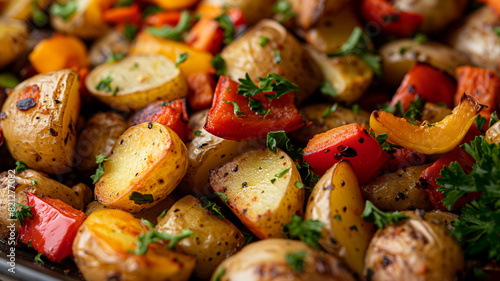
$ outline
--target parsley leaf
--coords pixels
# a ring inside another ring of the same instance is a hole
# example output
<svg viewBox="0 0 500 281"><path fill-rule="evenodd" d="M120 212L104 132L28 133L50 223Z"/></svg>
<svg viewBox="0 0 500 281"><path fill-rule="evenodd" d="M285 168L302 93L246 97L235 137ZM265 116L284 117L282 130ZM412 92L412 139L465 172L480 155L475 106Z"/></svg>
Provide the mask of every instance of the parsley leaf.
<svg viewBox="0 0 500 281"><path fill-rule="evenodd" d="M120 53L116 53L112 51L111 51L109 56L107 60L108 64L110 62L116 62L122 60L128 54L119 52Z"/></svg>
<svg viewBox="0 0 500 281"><path fill-rule="evenodd" d="M355 104L352 106L352 110L355 115L358 115L359 113L359 108L360 110L359 105L360 104Z"/></svg>
<svg viewBox="0 0 500 281"><path fill-rule="evenodd" d="M42 257L42 253L39 253L35 256L34 261L35 263L44 264L44 261L40 258Z"/></svg>
<svg viewBox="0 0 500 281"><path fill-rule="evenodd" d="M224 276L226 270L223 268L221 268L214 276L214 281L221 281L222 276Z"/></svg>
<svg viewBox="0 0 500 281"><path fill-rule="evenodd" d="M395 211L392 213L386 213L380 210L376 207L368 200L366 200L365 208L361 216L365 221L373 223L379 228L383 228L387 225L394 222L398 222L408 218L410 218L406 215Z"/></svg>
<svg viewBox="0 0 500 281"><path fill-rule="evenodd" d="M125 38L129 41L133 41L133 39L134 39L138 29L138 26L134 24L126 24L124 27L123 33Z"/></svg>
<svg viewBox="0 0 500 281"><path fill-rule="evenodd" d="M142 17L143 19L151 15L164 11L163 9L157 6L153 5L149 5L145 7L142 13Z"/></svg>
<svg viewBox="0 0 500 281"><path fill-rule="evenodd" d="M61 3L55 2L50 8L50 13L55 16L62 18L65 22L67 21L77 12L78 8L77 1L75 0L69 0L69 1L65 3Z"/></svg>
<svg viewBox="0 0 500 281"><path fill-rule="evenodd" d="M243 233L243 235L245 238L246 243L245 244L247 245L253 240L257 238L251 233Z"/></svg>
<svg viewBox="0 0 500 281"><path fill-rule="evenodd" d="M500 40L500 26L495 26L497 27L493 27L492 30L499 38Z"/></svg>
<svg viewBox="0 0 500 281"><path fill-rule="evenodd" d="M483 130L484 125L485 125L487 120L486 118L481 116L482 115L477 115L476 119L474 120L476 121L474 121L477 126L477 127L480 131L484 133Z"/></svg>
<svg viewBox="0 0 500 281"><path fill-rule="evenodd" d="M277 174L276 173L275 177L279 178L285 174L285 173L289 171L287 170L290 170L290 167L289 167L287 168L286 168L281 171Z"/></svg>
<svg viewBox="0 0 500 281"><path fill-rule="evenodd" d="M42 11L38 0L32 0L31 4L32 18L36 26L40 27L45 25L48 21L48 16Z"/></svg>
<svg viewBox="0 0 500 281"><path fill-rule="evenodd" d="M134 0L122 0L120 1L113 6L115 7L122 7L131 6L133 4Z"/></svg>
<svg viewBox="0 0 500 281"><path fill-rule="evenodd" d="M177 67L182 63L186 61L188 59L189 55L188 53L180 53L182 54L178 54L178 55L175 62L175 66Z"/></svg>
<svg viewBox="0 0 500 281"><path fill-rule="evenodd" d="M25 163L21 161L16 161L15 163L16 165L15 170L16 172L20 172L26 169L27 169L27 167Z"/></svg>
<svg viewBox="0 0 500 281"><path fill-rule="evenodd" d="M229 104L233 105L234 109L234 115L237 117L243 117L248 116L248 115L242 112L241 111L239 106L236 102L236 101L231 102L224 100L223 101L223 102Z"/></svg>
<svg viewBox="0 0 500 281"><path fill-rule="evenodd" d="M200 198L200 200L202 203L202 207L210 212L210 214L220 218L225 218L223 214L220 212L220 208L216 203L211 201L205 196L204 196Z"/></svg>
<svg viewBox="0 0 500 281"><path fill-rule="evenodd" d="M227 205L228 204L227 195L223 194L225 193L219 192L215 192L215 194L217 194L222 201Z"/></svg>
<svg viewBox="0 0 500 281"><path fill-rule="evenodd" d="M274 62L278 64L279 65L281 65L282 61L280 51L276 49L277 50L273 50Z"/></svg>
<svg viewBox="0 0 500 281"><path fill-rule="evenodd" d="M387 142L387 138L388 138L387 134L380 134L375 137L374 133L373 131L369 131L369 132L379 143L381 145L382 149L388 153L392 156L397 151L394 149L399 149L403 148L402 146L394 144Z"/></svg>
<svg viewBox="0 0 500 281"><path fill-rule="evenodd" d="M211 61L211 63L212 67L216 70L216 74L220 76L222 75L226 75L227 72L226 67L226 63L224 59L219 55L221 54L216 54Z"/></svg>
<svg viewBox="0 0 500 281"><path fill-rule="evenodd" d="M268 41L268 37L264 36L261 36L261 40L259 44L260 44L261 47L265 46Z"/></svg>
<svg viewBox="0 0 500 281"><path fill-rule="evenodd" d="M324 112L321 117L324 119L331 113L336 111L338 107L338 103L334 103L332 106L327 108Z"/></svg>
<svg viewBox="0 0 500 281"><path fill-rule="evenodd" d="M222 14L214 19L214 20L218 22L220 27L224 30L224 44L228 44L232 42L236 32L235 27L229 16L225 13L222 13Z"/></svg>
<svg viewBox="0 0 500 281"><path fill-rule="evenodd" d="M106 91L104 92L111 92L111 85L110 85L113 80L113 78L109 76L102 78L101 79L97 85L95 89L99 91L104 90Z"/></svg>
<svg viewBox="0 0 500 281"><path fill-rule="evenodd" d="M160 218L166 217L165 216L168 211L168 209L163 210L162 213L157 217Z"/></svg>
<svg viewBox="0 0 500 281"><path fill-rule="evenodd" d="M294 239L298 238L307 244L315 248L321 248L317 241L321 238L322 232L322 226L324 225L321 221L317 220L308 220L304 221L300 216L293 214L289 223L285 224L283 231L284 236L289 239Z"/></svg>
<svg viewBox="0 0 500 281"><path fill-rule="evenodd" d="M416 33L414 36L413 40L419 44L423 44L428 42L429 40L427 36L425 34L421 33Z"/></svg>
<svg viewBox="0 0 500 281"><path fill-rule="evenodd" d="M28 206L21 204L17 202L14 202L13 207L14 207L14 211L11 214L11 219L17 219L22 226L24 219L25 218L31 219L33 218L33 214L31 212L32 206Z"/></svg>
<svg viewBox="0 0 500 281"><path fill-rule="evenodd" d="M152 194L142 194L138 192L134 191L129 197L129 200L133 200L135 204L140 205L145 204L149 204L154 202L154 198Z"/></svg>
<svg viewBox="0 0 500 281"><path fill-rule="evenodd" d="M273 7L273 12L279 14L279 20L277 20L281 23L283 23L295 16L295 14L292 9L291 3L285 0L279 0Z"/></svg>
<svg viewBox="0 0 500 281"><path fill-rule="evenodd" d="M291 268L295 271L300 272L304 270L305 264L304 260L307 255L307 251L298 251L296 252L291 252L286 254L286 258L287 262Z"/></svg>
<svg viewBox="0 0 500 281"><path fill-rule="evenodd" d="M336 91L333 87L330 81L325 81L322 85L320 89L320 91L322 94L331 98L335 98L338 97L338 93Z"/></svg>
<svg viewBox="0 0 500 281"><path fill-rule="evenodd" d="M492 113L490 118L490 122L489 123L488 128L492 127L493 125L499 121L500 121L497 115L496 111Z"/></svg>
<svg viewBox="0 0 500 281"><path fill-rule="evenodd" d="M178 24L174 27L165 26L161 28L151 27L147 28L147 31L151 34L162 38L166 38L177 41L182 41L184 38L184 33L191 28L191 22L197 18L195 17L191 17L188 11L184 10L181 14Z"/></svg>
<svg viewBox="0 0 500 281"><path fill-rule="evenodd" d="M105 155L101 154L100 154L96 156L96 163L98 163L99 164L97 169L96 170L95 174L90 176L93 181L93 184L95 184L100 178L104 173L104 166L103 162L106 161L111 161L111 159L107 158Z"/></svg>
<svg viewBox="0 0 500 281"><path fill-rule="evenodd" d="M177 243L186 238L196 236L190 229L184 229L180 234L174 235L168 234L164 232L160 232L152 228L152 224L146 220L142 219L143 223L150 228L149 232L140 235L136 244L136 249L134 253L137 255L143 255L147 252L149 244L156 243L160 241L166 241L171 240L167 245L168 248L173 248Z"/></svg>

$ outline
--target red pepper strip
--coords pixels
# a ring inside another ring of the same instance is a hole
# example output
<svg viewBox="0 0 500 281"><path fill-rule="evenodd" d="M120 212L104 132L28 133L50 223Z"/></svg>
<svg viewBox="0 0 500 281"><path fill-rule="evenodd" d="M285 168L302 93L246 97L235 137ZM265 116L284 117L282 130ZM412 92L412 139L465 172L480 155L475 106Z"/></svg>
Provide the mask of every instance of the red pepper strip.
<svg viewBox="0 0 500 281"><path fill-rule="evenodd" d="M366 183L379 172L382 166L390 159L390 155L383 150L378 142L370 135L366 129L354 123L332 129L324 133L316 135L309 141L304 151L304 160L312 167L314 172L321 176L331 167L336 163L342 160L349 160L360 183Z"/></svg>
<svg viewBox="0 0 500 281"><path fill-rule="evenodd" d="M79 228L83 223L86 217L83 212L75 209L58 199L44 198L40 198L29 192L27 194L27 205L33 207L30 212L34 215L32 219L25 219L19 230L19 239L26 244L31 240L31 246L40 253L44 254L50 260L54 262L59 262L72 254L72 244Z"/></svg>
<svg viewBox="0 0 500 281"><path fill-rule="evenodd" d="M154 121L163 124L171 129L185 142L190 140L188 121L188 116L186 107L186 103L184 99L178 99L171 101L157 101L150 104L138 112L132 117L130 122L132 127L133 126L141 123Z"/></svg>
<svg viewBox="0 0 500 281"><path fill-rule="evenodd" d="M220 27L218 22L210 18L203 18L197 22L190 31L185 41L189 45L198 50L205 51L215 54L219 52L224 40L224 31Z"/></svg>
<svg viewBox="0 0 500 281"><path fill-rule="evenodd" d="M254 138L265 138L268 132L283 130L287 133L299 129L305 124L302 118L294 104L294 93L288 93L277 99L271 100L264 95L275 94L271 92L257 94L253 97L261 102L265 110L271 109L266 116L253 112L249 106L249 102L246 97L237 93L239 83L232 80L225 76L221 76L216 87L214 99L212 106L207 116L205 127L206 131L219 137L232 140L242 140ZM236 117L233 102L239 106L241 113L248 115L246 116Z"/></svg>
<svg viewBox="0 0 500 281"><path fill-rule="evenodd" d="M165 12L161 12L153 14L147 17L144 22L146 25L158 27L163 27L164 25L175 26L177 25L179 21L181 16L181 12L179 11L167 11Z"/></svg>
<svg viewBox="0 0 500 281"><path fill-rule="evenodd" d="M458 104L463 93L471 96L481 104L489 106L482 111L485 113L489 113L488 115L497 110L500 99L500 79L493 70L469 66L464 66L456 69L456 73L458 78L458 88L455 97L455 103Z"/></svg>
<svg viewBox="0 0 500 281"><path fill-rule="evenodd" d="M396 152L394 154L394 158L390 159L384 166L383 171L386 172L394 172L400 169L416 166L422 165L426 163L427 155L420 153L408 148L402 148L400 149L396 149Z"/></svg>
<svg viewBox="0 0 500 281"><path fill-rule="evenodd" d="M401 101L403 108L406 109L409 105L411 101L415 100L416 96L418 95L423 99L429 102L436 103L445 103L449 108L453 108L453 101L457 88L455 79L443 70L436 68L429 64L417 61L405 76L401 84L393 98L390 104L392 106L396 105L398 101Z"/></svg>
<svg viewBox="0 0 500 281"><path fill-rule="evenodd" d="M376 28L381 30L385 34L394 36L407 37L413 35L418 29L422 23L424 18L421 14L402 11L398 10L387 0L363 0L361 12L367 22L373 22Z"/></svg>
<svg viewBox="0 0 500 281"><path fill-rule="evenodd" d="M103 12L103 17L104 21L111 23L118 24L132 23L137 24L141 21L141 12L137 4L130 5L132 6L119 7L108 9Z"/></svg>

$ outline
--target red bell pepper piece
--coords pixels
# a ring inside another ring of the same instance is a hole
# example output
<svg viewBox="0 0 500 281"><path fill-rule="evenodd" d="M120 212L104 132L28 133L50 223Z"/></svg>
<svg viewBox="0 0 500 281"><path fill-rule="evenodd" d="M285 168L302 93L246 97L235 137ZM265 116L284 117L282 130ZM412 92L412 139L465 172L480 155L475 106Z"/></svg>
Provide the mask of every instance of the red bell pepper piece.
<svg viewBox="0 0 500 281"><path fill-rule="evenodd" d="M500 101L500 79L493 70L469 66L464 66L456 69L456 73L458 78L458 88L455 97L455 101L456 105L460 102L460 98L464 93L471 96L480 103L489 106L482 111L490 114L498 109L498 105Z"/></svg>
<svg viewBox="0 0 500 281"><path fill-rule="evenodd" d="M265 138L268 132L283 130L287 133L299 129L305 124L302 118L294 104L294 93L288 93L277 99L270 99L264 96L274 92L261 93L251 97L262 102L264 109L271 111L265 116L262 114L258 114L251 110L247 98L237 93L239 83L232 80L225 76L221 76L216 87L214 99L211 109L208 113L205 128L206 131L221 138L233 140L242 140L254 138ZM246 116L236 117L233 102L239 106L241 113L248 115Z"/></svg>
<svg viewBox="0 0 500 281"><path fill-rule="evenodd" d="M19 239L26 244L31 240L31 246L40 253L44 254L50 260L54 262L59 262L72 254L72 244L78 230L83 223L86 217L83 212L75 209L62 201L58 199L44 198L40 198L29 192L27 194L27 205L33 207L31 211L33 219L25 219L19 230Z"/></svg>
<svg viewBox="0 0 500 281"><path fill-rule="evenodd" d="M379 172L382 166L390 159L390 155L383 150L377 140L372 137L366 129L355 123L353 123L332 129L324 133L315 135L308 143L305 149L303 158L312 168L315 173L321 176L331 167L336 163L342 160L349 160L360 183L366 183Z"/></svg>
<svg viewBox="0 0 500 281"><path fill-rule="evenodd" d="M188 85L189 89L188 98L188 103L192 110L199 110L211 107L213 99L215 86L215 82L211 75L207 73L191 73L187 78Z"/></svg>
<svg viewBox="0 0 500 281"><path fill-rule="evenodd" d="M103 13L103 17L104 21L111 23L118 24L132 23L137 24L141 21L141 12L137 4L130 5L132 6L117 7L105 10Z"/></svg>
<svg viewBox="0 0 500 281"><path fill-rule="evenodd" d="M397 10L388 0L364 0L362 3L361 12L366 21L376 23L375 27L388 35L406 37L413 35L418 29L422 23L424 18L421 14Z"/></svg>
<svg viewBox="0 0 500 281"><path fill-rule="evenodd" d="M185 142L190 140L188 121L188 117L185 100L183 98L171 101L157 101L150 104L136 113L131 119L131 126L133 126L141 123L154 121L164 125L171 129Z"/></svg>
<svg viewBox="0 0 500 281"><path fill-rule="evenodd" d="M396 151L393 155L394 157L389 160L384 166L383 171L394 172L400 169L416 166L422 165L426 162L427 156L424 154L415 151L408 148L402 148L400 149L396 149Z"/></svg>
<svg viewBox="0 0 500 281"><path fill-rule="evenodd" d="M209 52L213 54L219 52L224 40L224 31L220 27L218 22L213 19L209 18L203 18L197 22L190 31L185 41L189 45L198 50L205 51Z"/></svg>
<svg viewBox="0 0 500 281"><path fill-rule="evenodd" d="M400 101L404 109L419 95L419 97L429 102L436 103L445 103L449 108L453 108L453 101L457 88L455 79L443 70L436 68L429 64L421 62L416 62L405 76L401 84L393 98L390 105L394 106Z"/></svg>
<svg viewBox="0 0 500 281"><path fill-rule="evenodd" d="M440 177L440 173L444 166L449 166L452 161L457 161L464 171L464 172L469 173L472 169L472 167L475 163L474 158L464 150L459 147L457 147L452 150L440 158L421 173L419 182L422 188L424 188L429 197L429 198L435 209L442 210L447 210L442 201L444 198L443 192L437 189L441 186L436 183L436 178ZM475 199L479 198L481 193L477 192L467 194L458 199L453 208L466 206L465 204ZM464 138L460 145L471 142L475 137L482 134L474 124Z"/></svg>
<svg viewBox="0 0 500 281"><path fill-rule="evenodd" d="M165 25L176 26L178 23L181 17L181 12L179 11L168 11L164 12L159 12L151 15L147 17L144 21L145 24L151 26L157 27L159 28L164 26Z"/></svg>

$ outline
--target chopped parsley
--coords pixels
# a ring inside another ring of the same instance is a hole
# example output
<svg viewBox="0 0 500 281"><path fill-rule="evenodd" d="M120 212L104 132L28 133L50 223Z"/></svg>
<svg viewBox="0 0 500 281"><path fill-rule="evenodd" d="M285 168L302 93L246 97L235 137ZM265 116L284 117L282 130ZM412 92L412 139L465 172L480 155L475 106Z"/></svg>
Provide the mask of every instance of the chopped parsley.
<svg viewBox="0 0 500 281"><path fill-rule="evenodd" d="M93 184L95 184L100 178L104 173L104 161L110 161L112 160L102 154L100 154L96 156L96 163L98 163L99 164L97 169L96 170L95 174L90 176L93 181Z"/></svg>
<svg viewBox="0 0 500 281"><path fill-rule="evenodd" d="M282 62L281 55L279 50L275 49L277 50L273 50L274 62L278 64L279 66Z"/></svg>
<svg viewBox="0 0 500 281"><path fill-rule="evenodd" d="M248 115L242 112L241 111L239 106L236 102L236 101L231 102L224 100L223 101L223 102L229 104L233 105L234 109L234 115L237 117L243 117L248 116Z"/></svg>
<svg viewBox="0 0 500 281"><path fill-rule="evenodd" d="M279 178L285 174L285 173L289 171L287 170L290 170L290 167L289 167L287 168L286 168L281 171L277 174L276 173L275 177Z"/></svg>
<svg viewBox="0 0 500 281"><path fill-rule="evenodd" d="M42 257L42 253L39 253L35 256L34 261L34 262L40 264L44 264L44 261L40 258Z"/></svg>
<svg viewBox="0 0 500 281"><path fill-rule="evenodd" d="M111 51L109 56L107 60L107 62L116 62L122 60L128 54L119 52L120 53L116 53L112 51Z"/></svg>
<svg viewBox="0 0 500 281"><path fill-rule="evenodd" d="M322 94L331 98L335 98L338 97L338 93L337 92L333 87L331 83L332 82L326 81L321 85L320 91Z"/></svg>
<svg viewBox="0 0 500 281"><path fill-rule="evenodd" d="M489 128L490 128L496 123L499 121L500 121L498 117L496 112L493 112L490 117L490 121L488 127Z"/></svg>
<svg viewBox="0 0 500 281"><path fill-rule="evenodd" d="M157 217L160 218L166 217L165 216L168 211L168 209L163 210L162 213Z"/></svg>
<svg viewBox="0 0 500 281"><path fill-rule="evenodd" d="M216 74L220 76L222 75L226 75L227 70L226 69L226 65L225 60L219 55L221 54L216 54L211 61L211 63L212 67L216 70Z"/></svg>
<svg viewBox="0 0 500 281"><path fill-rule="evenodd" d="M334 103L332 106L327 108L324 112L321 117L324 119L331 113L336 111L338 107L338 103Z"/></svg>
<svg viewBox="0 0 500 281"><path fill-rule="evenodd" d="M194 135L197 136L201 134L201 132L202 131L198 130L194 132Z"/></svg>
<svg viewBox="0 0 500 281"><path fill-rule="evenodd" d="M298 181L297 180L294 184L297 188L301 189L305 187L305 186L302 182Z"/></svg>
<svg viewBox="0 0 500 281"><path fill-rule="evenodd" d="M31 210L34 207L30 206L27 206L17 202L14 202L13 206L14 208L14 210L11 214L11 219L17 219L22 226L24 219L25 218L32 219L33 217Z"/></svg>
<svg viewBox="0 0 500 281"><path fill-rule="evenodd" d="M406 118L411 121L414 121L422 115L425 104L425 100L420 98L420 95L417 95L415 99L416 100L410 101L409 105L408 110L405 111L400 101L397 102L395 106L393 106L383 105L380 109L384 111L389 113L393 113L396 116L398 116Z"/></svg>
<svg viewBox="0 0 500 281"><path fill-rule="evenodd" d="M211 201L205 196L204 196L200 198L200 200L202 203L202 207L208 211L210 212L210 214L220 218L225 218L223 214L220 212L220 208L216 203Z"/></svg>
<svg viewBox="0 0 500 281"><path fill-rule="evenodd" d="M16 165L15 170L16 172L20 172L26 169L27 169L27 167L25 163L21 161L16 161L15 163Z"/></svg>
<svg viewBox="0 0 500 281"><path fill-rule="evenodd" d="M300 272L304 270L305 264L304 260L307 255L307 251L298 251L296 252L291 252L286 254L286 258L287 262L291 268L295 271Z"/></svg>
<svg viewBox="0 0 500 281"><path fill-rule="evenodd" d="M113 80L113 78L109 76L102 78L101 79L97 85L96 88L96 90L101 91L101 90L105 90L105 92L111 92L111 85L110 85Z"/></svg>
<svg viewBox="0 0 500 281"><path fill-rule="evenodd" d="M36 26L40 27L44 25L48 22L48 16L44 13L46 12L42 11L39 5L39 1L37 0L32 0L31 5L32 19Z"/></svg>
<svg viewBox="0 0 500 281"><path fill-rule="evenodd" d="M197 17L191 17L188 11L184 10L181 14L180 20L179 20L178 24L174 27L165 26L160 28L152 27L147 28L147 32L158 37L165 38L177 41L183 41L185 32L191 28L191 24Z"/></svg>
<svg viewBox="0 0 500 281"><path fill-rule="evenodd" d="M421 33L416 33L414 36L413 40L419 44L423 44L428 42L429 40L427 36L425 34Z"/></svg>
<svg viewBox="0 0 500 281"><path fill-rule="evenodd" d="M175 62L175 66L177 67L182 63L186 61L188 59L189 55L188 53L180 53L182 54L178 54L178 55Z"/></svg>
<svg viewBox="0 0 500 281"><path fill-rule="evenodd" d="M352 106L352 110L354 114L358 115L359 113L359 104L355 104Z"/></svg>
<svg viewBox="0 0 500 281"><path fill-rule="evenodd" d="M474 121L477 126L477 127L480 131L484 133L483 128L486 123L487 119L486 118L481 116L482 115L477 115L476 119L474 120L476 121Z"/></svg>
<svg viewBox="0 0 500 281"><path fill-rule="evenodd" d="M139 235L139 237L136 246L136 250L133 252L137 255L143 255L147 252L149 244L156 243L160 241L171 241L167 245L168 248L173 248L177 243L186 238L197 236L189 229L184 229L180 234L174 235L168 234L164 232L160 232L154 229L149 221L142 219L140 220L150 229L147 233Z"/></svg>
<svg viewBox="0 0 500 281"><path fill-rule="evenodd" d="M228 204L227 195L223 194L225 193L219 192L215 192L215 194L217 194L222 201L227 205Z"/></svg>
<svg viewBox="0 0 500 281"><path fill-rule="evenodd" d="M226 270L223 268L221 268L214 276L214 281L221 281L222 276L224 275Z"/></svg>
<svg viewBox="0 0 500 281"><path fill-rule="evenodd" d="M285 0L278 0L274 6L273 7L273 12L279 15L279 20L277 20L281 23L283 23L295 16L295 13L293 12L291 3Z"/></svg>
<svg viewBox="0 0 500 281"><path fill-rule="evenodd" d="M129 196L129 200L133 200L135 204L140 205L153 203L154 202L154 198L152 194L142 194L138 192L134 191L133 191L131 195Z"/></svg>
<svg viewBox="0 0 500 281"><path fill-rule="evenodd" d="M131 6L133 4L134 0L122 0L120 1L113 6L115 7L122 7Z"/></svg>
<svg viewBox="0 0 500 281"><path fill-rule="evenodd" d="M261 36L261 40L259 44L260 44L261 47L265 46L268 41L268 37L264 36Z"/></svg>
<svg viewBox="0 0 500 281"><path fill-rule="evenodd" d="M284 226L283 232L284 236L288 239L299 239L305 243L315 248L320 248L318 241L322 235L322 226L325 226L321 221L317 220L307 220L303 221L302 217L292 214L291 221Z"/></svg>
<svg viewBox="0 0 500 281"><path fill-rule="evenodd" d="M235 27L229 16L225 13L222 13L222 14L215 18L214 20L218 22L220 27L224 30L224 44L228 44L232 42L236 32Z"/></svg>
<svg viewBox="0 0 500 281"><path fill-rule="evenodd" d="M495 26L497 27L493 27L492 30L499 38L500 40L500 26Z"/></svg>
<svg viewBox="0 0 500 281"><path fill-rule="evenodd" d="M33 185L37 185L38 183L38 181L31 179L33 180L31 180Z"/></svg>
<svg viewBox="0 0 500 281"><path fill-rule="evenodd" d="M369 131L370 134L378 141L381 146L383 150L390 154L392 157L396 150L396 149L400 149L403 148L402 146L394 144L387 142L388 137L386 133L377 135L376 138L373 131Z"/></svg>
<svg viewBox="0 0 500 281"><path fill-rule="evenodd" d="M134 24L126 24L124 27L123 33L125 38L129 41L133 41L137 32L138 28L138 26Z"/></svg>
<svg viewBox="0 0 500 281"><path fill-rule="evenodd" d="M252 234L250 233L243 233L244 238L245 236L245 241L247 245L253 240L257 238Z"/></svg>
<svg viewBox="0 0 500 281"><path fill-rule="evenodd" d="M392 213L386 213L377 208L370 200L366 200L365 208L361 216L364 220L368 222L373 223L379 228L383 228L388 225L394 222L398 222L410 218L406 215L395 211Z"/></svg>
<svg viewBox="0 0 500 281"><path fill-rule="evenodd" d="M65 3L61 3L55 2L50 8L50 13L55 16L59 17L64 20L62 21L67 21L76 13L78 9L78 5L76 0L70 0Z"/></svg>

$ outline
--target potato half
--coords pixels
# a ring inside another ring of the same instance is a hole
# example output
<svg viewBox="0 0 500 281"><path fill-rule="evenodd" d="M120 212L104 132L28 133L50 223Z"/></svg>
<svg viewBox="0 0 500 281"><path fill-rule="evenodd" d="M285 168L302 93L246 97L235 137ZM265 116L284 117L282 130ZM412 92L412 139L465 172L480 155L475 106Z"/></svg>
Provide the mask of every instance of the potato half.
<svg viewBox="0 0 500 281"><path fill-rule="evenodd" d="M284 152L278 149L276 154L265 148L248 151L239 155L229 162L212 172L210 180L211 185L216 192L221 192L227 196L227 204L249 230L261 239L283 237L282 231L285 224L291 220L292 214L302 215L305 192L304 188L299 188L301 181L300 175L293 160Z"/></svg>
<svg viewBox="0 0 500 281"><path fill-rule="evenodd" d="M0 122L9 151L14 159L22 161L29 167L50 174L60 174L70 171L72 167L75 153L77 128L76 127L80 109L79 78L75 71L67 69L38 75L24 81L11 91L2 108L3 118Z"/></svg>
<svg viewBox="0 0 500 281"><path fill-rule="evenodd" d="M335 255L343 259L353 271L361 275L363 271L365 253L373 233L373 225L364 221L361 215L363 213L365 202L361 193L356 176L353 171L351 164L347 161L341 161L328 170L321 178L314 188L309 198L304 219L318 220L324 223L322 238L318 242L327 252Z"/></svg>
<svg viewBox="0 0 500 281"><path fill-rule="evenodd" d="M106 62L109 58L112 51L116 54L121 53L128 53L132 44L128 41L123 33L117 30L114 30L109 32L105 35L101 37L92 44L89 51L89 59L92 65L96 66Z"/></svg>
<svg viewBox="0 0 500 281"><path fill-rule="evenodd" d="M140 234L145 234L149 230L141 221L129 213L120 210L106 209L96 211L89 216L80 228L73 243L73 253L76 264L87 281L107 281L111 280L132 281L138 280L159 281L168 280L177 281L188 280L195 264L193 257L172 251L163 244L158 243L150 244L145 255L137 255L133 253L136 248Z"/></svg>
<svg viewBox="0 0 500 281"><path fill-rule="evenodd" d="M90 92L97 98L104 103L114 108L124 111L136 111L143 108L151 102L159 100L172 100L185 97L187 96L187 83L181 71L175 66L173 62L161 55L151 54L134 54L114 63L106 63L94 69L87 77L85 83Z"/></svg>
<svg viewBox="0 0 500 281"><path fill-rule="evenodd" d="M343 263L336 258L322 251L313 249L300 241L280 239L267 239L250 244L241 251L223 262L217 269L212 277L211 281L225 281L236 280L259 281L288 280L305 281L352 281L356 280ZM291 261L290 256L297 255L301 256L297 260L303 265L302 268L291 265Z"/></svg>
<svg viewBox="0 0 500 281"><path fill-rule="evenodd" d="M23 51L26 46L28 42L28 27L24 22L15 20L7 19L0 19L0 68L4 67L16 59L19 54Z"/></svg>
<svg viewBox="0 0 500 281"><path fill-rule="evenodd" d="M179 183L186 172L187 164L187 150L184 144L174 131L164 125L154 122L148 122L131 127L118 138L111 153L110 160L104 162L104 173L95 185L95 198L104 205L113 208L117 208L133 212L138 212L151 207L167 197ZM143 200L133 200L137 197L145 198Z"/></svg>

